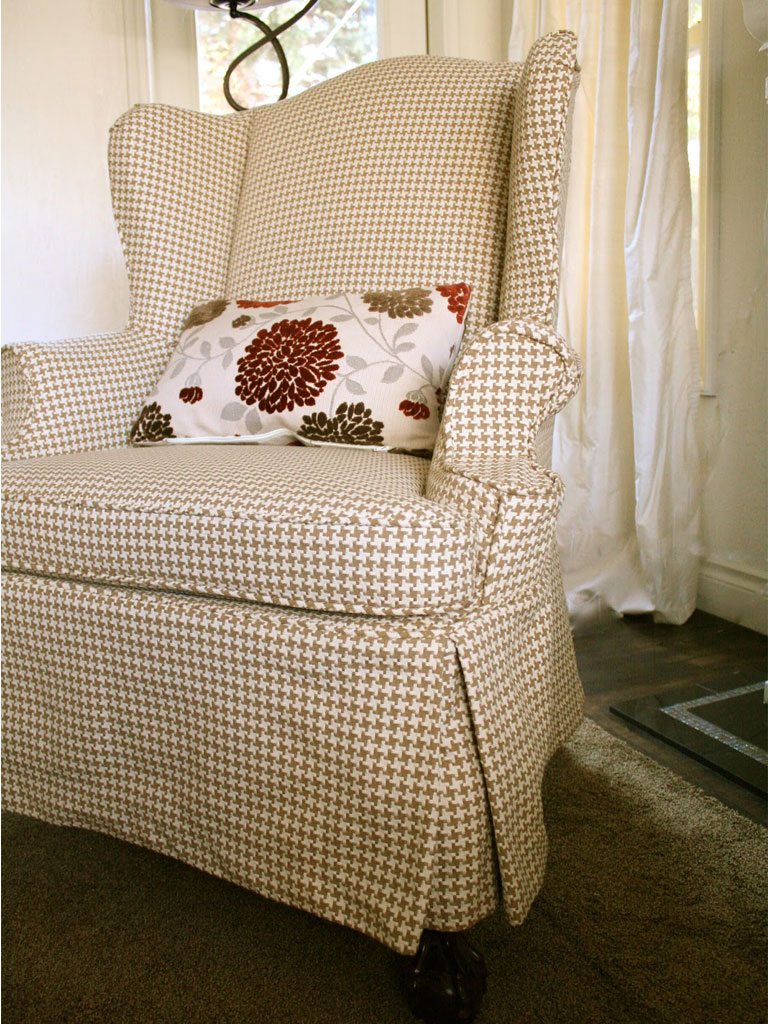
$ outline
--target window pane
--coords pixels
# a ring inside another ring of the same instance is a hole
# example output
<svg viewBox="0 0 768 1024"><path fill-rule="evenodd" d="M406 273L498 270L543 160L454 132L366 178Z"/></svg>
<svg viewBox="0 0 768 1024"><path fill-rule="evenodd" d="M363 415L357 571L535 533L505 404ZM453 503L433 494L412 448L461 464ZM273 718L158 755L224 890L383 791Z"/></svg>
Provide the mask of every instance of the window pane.
<svg viewBox="0 0 768 1024"><path fill-rule="evenodd" d="M377 57L376 0L322 0L280 37L290 69L289 95L294 95L310 86ZM258 28L244 19L232 19L223 11L197 11L196 18L201 110L211 113L232 112L222 92L223 77L231 61L261 36ZM280 66L271 46L267 45L244 61L233 74L230 85L234 98L246 108L278 100L282 86ZM293 0L270 9L258 11L258 16L273 29L284 22L304 6L306 0Z"/></svg>

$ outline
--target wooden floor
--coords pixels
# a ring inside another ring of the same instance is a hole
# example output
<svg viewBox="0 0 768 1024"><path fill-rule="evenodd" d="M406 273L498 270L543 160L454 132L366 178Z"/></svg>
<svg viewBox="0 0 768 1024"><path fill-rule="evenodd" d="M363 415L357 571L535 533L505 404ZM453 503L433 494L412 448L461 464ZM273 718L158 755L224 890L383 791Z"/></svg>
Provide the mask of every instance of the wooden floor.
<svg viewBox="0 0 768 1024"><path fill-rule="evenodd" d="M755 794L609 711L611 703L682 686L705 682L714 677L753 669L768 670L768 639L764 636L697 610L684 626L655 625L650 616L632 616L601 623L575 636L577 659L586 695L585 713L608 731L751 819L766 824L766 802Z"/></svg>

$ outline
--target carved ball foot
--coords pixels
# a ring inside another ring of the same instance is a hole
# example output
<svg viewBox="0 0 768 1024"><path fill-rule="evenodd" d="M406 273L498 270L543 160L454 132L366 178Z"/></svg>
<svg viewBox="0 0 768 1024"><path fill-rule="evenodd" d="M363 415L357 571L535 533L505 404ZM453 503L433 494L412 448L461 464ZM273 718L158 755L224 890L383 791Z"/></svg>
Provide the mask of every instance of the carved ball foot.
<svg viewBox="0 0 768 1024"><path fill-rule="evenodd" d="M461 933L446 933L428 930L423 932L418 951L408 966L406 981L406 996L411 1010L417 1018L428 1024L467 1024L474 1020L486 989L486 968L482 957Z"/></svg>

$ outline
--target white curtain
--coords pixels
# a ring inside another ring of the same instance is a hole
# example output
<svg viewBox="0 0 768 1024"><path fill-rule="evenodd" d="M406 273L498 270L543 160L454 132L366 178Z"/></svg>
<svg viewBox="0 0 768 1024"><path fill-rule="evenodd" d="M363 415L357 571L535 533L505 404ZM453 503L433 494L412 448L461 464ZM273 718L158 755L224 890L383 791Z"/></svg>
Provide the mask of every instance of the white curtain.
<svg viewBox="0 0 768 1024"><path fill-rule="evenodd" d="M566 497L558 528L569 604L575 623L610 612L653 612L658 621L684 623L695 607L698 566L698 512L701 474L696 433L699 368L690 268L691 201L687 154L687 2L680 0L514 0L509 59L521 60L539 35L565 27L577 33L582 74L574 112L572 164L566 212L562 281L558 329L583 358L586 374L578 396L556 419L552 467L566 480Z"/></svg>

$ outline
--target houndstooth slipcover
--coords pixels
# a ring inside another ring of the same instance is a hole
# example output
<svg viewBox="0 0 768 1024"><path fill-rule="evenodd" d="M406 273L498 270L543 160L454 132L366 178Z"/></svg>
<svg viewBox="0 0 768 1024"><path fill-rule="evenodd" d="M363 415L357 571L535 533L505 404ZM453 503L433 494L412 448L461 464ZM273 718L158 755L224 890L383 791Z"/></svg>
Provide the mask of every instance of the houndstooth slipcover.
<svg viewBox="0 0 768 1024"><path fill-rule="evenodd" d="M562 31L539 40L523 65L415 56L374 62L270 107L219 117L153 105L134 107L114 125L109 144L113 200L131 282L131 316L124 332L51 344L10 344L3 349L4 805L48 821L96 829L169 854L266 895L364 931L401 952L414 952L423 927L456 930L470 926L502 902L511 923L522 922L542 882L547 848L539 789L548 758L580 722L581 698L553 533L563 485L546 467L548 428L580 382L578 359L554 330L570 108L577 80L574 37ZM343 290L429 286L448 281L470 282L474 295L433 458L348 449L240 446L128 447L128 435L144 396L162 372L190 307L219 295L266 300Z"/></svg>

